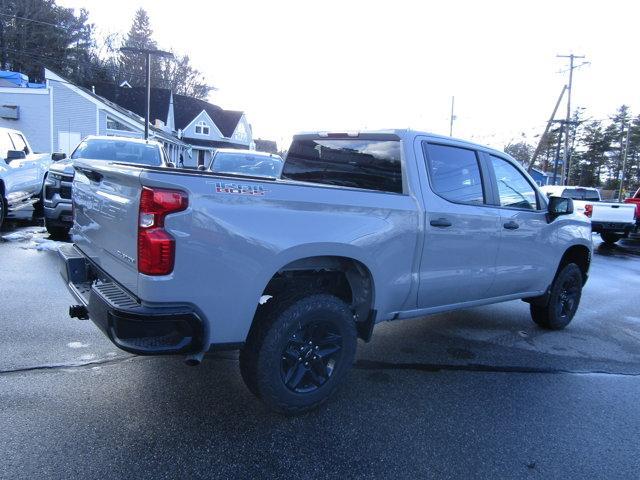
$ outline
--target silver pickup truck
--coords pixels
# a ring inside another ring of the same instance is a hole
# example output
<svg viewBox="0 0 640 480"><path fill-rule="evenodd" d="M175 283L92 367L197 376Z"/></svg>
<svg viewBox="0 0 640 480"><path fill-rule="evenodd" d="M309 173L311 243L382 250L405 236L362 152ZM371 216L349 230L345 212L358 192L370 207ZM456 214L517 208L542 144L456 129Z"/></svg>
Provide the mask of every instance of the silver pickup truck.
<svg viewBox="0 0 640 480"><path fill-rule="evenodd" d="M62 277L79 303L70 308L71 317L90 318L119 348L139 354L185 354L189 364L198 364L205 352L217 349L240 349L240 370L247 387L271 408L288 413L302 412L323 403L344 377L354 359L358 337L368 342L376 323L518 299L529 301L532 319L543 328L563 329L574 317L589 270L592 250L590 220L574 212L571 198L545 197L518 163L504 153L463 141L404 129L379 132L301 134L293 138L280 179L271 179L188 170L145 167L117 163L77 161L73 188L74 224L71 234L76 245L60 250Z"/></svg>

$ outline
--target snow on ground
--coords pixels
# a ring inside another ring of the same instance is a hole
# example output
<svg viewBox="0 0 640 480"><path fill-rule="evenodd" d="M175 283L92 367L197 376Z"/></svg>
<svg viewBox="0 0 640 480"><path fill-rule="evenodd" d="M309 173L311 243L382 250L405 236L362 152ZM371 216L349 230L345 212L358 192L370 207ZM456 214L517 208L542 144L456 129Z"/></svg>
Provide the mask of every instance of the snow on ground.
<svg viewBox="0 0 640 480"><path fill-rule="evenodd" d="M2 241L9 242L24 243L20 248L27 249L32 249L40 251L56 251L66 243L49 239L46 229L38 226L21 228L14 232L3 235L0 238Z"/></svg>
<svg viewBox="0 0 640 480"><path fill-rule="evenodd" d="M30 240L37 234L46 234L46 229L43 227L34 226L36 227L30 227L22 228L14 232L7 234L1 236L2 240L7 241L14 242Z"/></svg>

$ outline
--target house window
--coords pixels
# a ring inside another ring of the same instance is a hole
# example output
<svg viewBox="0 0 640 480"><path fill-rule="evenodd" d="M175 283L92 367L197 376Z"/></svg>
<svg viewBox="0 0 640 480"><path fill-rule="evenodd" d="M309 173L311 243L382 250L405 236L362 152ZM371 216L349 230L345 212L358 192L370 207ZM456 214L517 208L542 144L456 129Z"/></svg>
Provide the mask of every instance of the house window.
<svg viewBox="0 0 640 480"><path fill-rule="evenodd" d="M233 137L235 139L239 141L244 143L248 143L249 141L249 136L246 128L244 123L241 121L239 122L234 132Z"/></svg>
<svg viewBox="0 0 640 480"><path fill-rule="evenodd" d="M201 121L196 124L195 129L195 133L198 134L209 135L210 131L210 127L203 121Z"/></svg>
<svg viewBox="0 0 640 480"><path fill-rule="evenodd" d="M106 121L106 128L110 130L130 131L134 130L121 122L109 116L107 116Z"/></svg>

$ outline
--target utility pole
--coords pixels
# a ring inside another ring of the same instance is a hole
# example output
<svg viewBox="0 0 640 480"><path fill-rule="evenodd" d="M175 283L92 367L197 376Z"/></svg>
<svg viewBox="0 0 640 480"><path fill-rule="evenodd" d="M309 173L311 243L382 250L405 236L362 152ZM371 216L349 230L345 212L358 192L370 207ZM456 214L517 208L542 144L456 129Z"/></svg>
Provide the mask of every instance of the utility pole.
<svg viewBox="0 0 640 480"><path fill-rule="evenodd" d="M564 131L564 122L560 120L559 136L556 149L554 161L554 168L553 172L552 185L556 185L558 171L558 167L562 138Z"/></svg>
<svg viewBox="0 0 640 480"><path fill-rule="evenodd" d="M455 98L453 95L451 98L451 105L450 124L450 130L449 135L451 138L452 134L453 128L453 123L455 119L454 110L454 102Z"/></svg>
<svg viewBox="0 0 640 480"><path fill-rule="evenodd" d="M625 144L622 165L622 169L620 172L619 177L620 185L619 183L618 201L621 202L622 200L622 195L624 179L624 174L626 166L628 148L629 144L629 140L631 125L629 125L627 129Z"/></svg>
<svg viewBox="0 0 640 480"><path fill-rule="evenodd" d="M570 65L569 66L569 81L567 87L567 110L566 117L567 127L565 136L562 174L563 184L565 183L565 170L568 162L569 154L569 131L568 126L571 119L571 98L573 75L573 70L587 63L587 61L577 66L574 65L574 59L582 59L586 57L583 55L575 55L572 53L568 55L557 55L558 58L569 58Z"/></svg>
<svg viewBox="0 0 640 480"><path fill-rule="evenodd" d="M150 84L151 62L151 55L159 56L160 57L173 58L173 54L169 52L153 49L145 49L130 47L123 47L119 50L124 53L145 54L146 86L146 96L145 119L145 124L144 137L147 141L149 137L150 105Z"/></svg>
<svg viewBox="0 0 640 480"><path fill-rule="evenodd" d="M533 154L528 168L528 172L530 172L534 166L543 144L547 136L551 125L554 121L555 116L565 92L568 86L564 85L556 103L552 113L547 123L544 131Z"/></svg>

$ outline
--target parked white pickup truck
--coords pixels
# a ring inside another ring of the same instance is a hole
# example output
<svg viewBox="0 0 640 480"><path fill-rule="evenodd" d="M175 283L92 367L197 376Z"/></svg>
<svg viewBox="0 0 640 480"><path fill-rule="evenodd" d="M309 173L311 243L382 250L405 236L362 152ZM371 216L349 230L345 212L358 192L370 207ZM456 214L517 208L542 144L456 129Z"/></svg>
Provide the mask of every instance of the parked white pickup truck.
<svg viewBox="0 0 640 480"><path fill-rule="evenodd" d="M26 137L20 131L6 128L0 128L0 228L5 218L9 217L19 210L33 206L37 208L41 205L43 179L46 171L52 162L60 159L62 154L34 153Z"/></svg>
<svg viewBox="0 0 640 480"><path fill-rule="evenodd" d="M574 208L576 212L582 213L591 219L592 231L600 234L603 241L608 244L613 244L622 238L626 238L636 227L635 206L621 203L602 202L599 191L594 188L574 186L544 186L540 188L548 197L555 196L566 198L571 198L574 202Z"/></svg>

